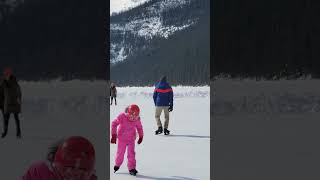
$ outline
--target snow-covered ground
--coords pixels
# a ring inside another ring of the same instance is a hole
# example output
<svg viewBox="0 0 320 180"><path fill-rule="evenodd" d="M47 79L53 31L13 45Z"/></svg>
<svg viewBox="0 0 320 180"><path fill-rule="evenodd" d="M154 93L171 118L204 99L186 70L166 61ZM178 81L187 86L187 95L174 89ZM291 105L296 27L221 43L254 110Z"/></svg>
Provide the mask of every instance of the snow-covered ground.
<svg viewBox="0 0 320 180"><path fill-rule="evenodd" d="M236 179L257 180L279 180L288 179L292 180L309 179L319 179L320 175L318 170L320 167L320 148L319 144L320 130L319 132L320 123L319 119L320 113L320 89L320 80L292 80L266 81L219 79L212 83L211 94L213 98L211 102L212 117L214 125L215 142L214 147L214 179L219 180L232 180Z"/></svg>
<svg viewBox="0 0 320 180"><path fill-rule="evenodd" d="M156 36L161 37L168 39L169 36L174 34L176 31L180 31L190 26L196 22L194 21L190 21L183 25L179 26L172 25L168 26L164 25L160 17L159 16L157 17L153 17L135 20L123 25L115 24L110 24L110 29L113 31L122 31L124 35L124 33L130 32L133 34L146 39L151 39Z"/></svg>
<svg viewBox="0 0 320 180"><path fill-rule="evenodd" d="M262 81L246 80L242 81L236 80L218 80L213 83L214 90L212 107L214 112L219 115L220 114L245 113L301 113L314 112L320 112L320 86L317 86L320 82L319 80L291 80L269 81Z"/></svg>
<svg viewBox="0 0 320 180"><path fill-rule="evenodd" d="M170 115L169 131L171 129L171 136L160 135L156 136L154 132L157 128L154 116L154 107L152 95L153 91L153 87L119 87L118 90L117 106L110 106L110 126L112 120L121 112L123 112L126 106L133 103L138 104L141 109L141 117L145 134L144 140L141 144L136 146L137 169L139 173L137 177L133 177L128 174L126 154L125 160L121 168L117 173L113 173L114 160L116 149L116 145L110 145L110 168L110 180L150 179L149 180L210 180L210 89L207 85L206 87L173 87L174 91L174 108ZM163 123L163 113L161 117Z"/></svg>
<svg viewBox="0 0 320 180"><path fill-rule="evenodd" d="M106 137L108 132L107 127L109 114L107 110L108 106L106 98L108 87L106 81L97 81L93 82L85 81L78 81L58 82L20 82L23 96L21 119L22 133L23 138L20 140L15 139L15 125L13 117L11 117L9 127L9 133L5 139L0 139L0 179L13 180L19 180L25 171L32 162L45 159L48 146L61 138L73 135L80 135L86 137L92 141L95 147L97 159L96 162L96 169L99 179L108 179L106 168L109 164L108 159L108 155L109 141ZM3 125L3 119L0 115L0 130L2 133Z"/></svg>

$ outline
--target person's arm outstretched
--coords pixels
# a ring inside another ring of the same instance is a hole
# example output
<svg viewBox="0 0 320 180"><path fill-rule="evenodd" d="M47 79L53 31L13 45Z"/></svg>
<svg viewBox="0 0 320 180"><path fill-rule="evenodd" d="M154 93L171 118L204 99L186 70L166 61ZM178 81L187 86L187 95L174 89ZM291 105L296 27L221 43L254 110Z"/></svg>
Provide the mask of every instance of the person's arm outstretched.
<svg viewBox="0 0 320 180"><path fill-rule="evenodd" d="M139 135L138 145L139 143L140 145L143 140L144 132L143 133L143 128L140 118L139 119L137 122L137 123L136 127Z"/></svg>

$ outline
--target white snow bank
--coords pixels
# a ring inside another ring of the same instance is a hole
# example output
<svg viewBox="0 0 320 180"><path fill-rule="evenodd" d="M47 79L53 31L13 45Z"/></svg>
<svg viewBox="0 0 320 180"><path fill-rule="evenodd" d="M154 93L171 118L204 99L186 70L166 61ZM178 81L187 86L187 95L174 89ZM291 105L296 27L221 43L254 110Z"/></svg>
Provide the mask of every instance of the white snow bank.
<svg viewBox="0 0 320 180"><path fill-rule="evenodd" d="M241 113L259 113L263 112L268 113L297 113L320 112L320 80L291 80L269 81L240 80L224 79L219 79L213 82L213 93L211 105L213 112L220 115L229 115L236 112Z"/></svg>
<svg viewBox="0 0 320 180"><path fill-rule="evenodd" d="M197 87L187 86L174 86L172 87L174 94L174 98L191 97L195 97L210 98L210 87L208 86L201 86ZM118 96L119 98L123 98L128 96L131 97L150 97L152 98L154 90L154 87L119 87L117 88Z"/></svg>

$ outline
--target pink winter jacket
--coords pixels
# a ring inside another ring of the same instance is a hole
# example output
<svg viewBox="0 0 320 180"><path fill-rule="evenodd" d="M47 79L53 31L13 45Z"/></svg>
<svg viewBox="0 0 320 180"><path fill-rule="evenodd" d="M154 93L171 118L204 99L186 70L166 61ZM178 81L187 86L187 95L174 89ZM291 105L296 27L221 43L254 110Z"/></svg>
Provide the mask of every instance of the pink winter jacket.
<svg viewBox="0 0 320 180"><path fill-rule="evenodd" d="M22 178L21 180L59 180L59 179L55 174L49 163L50 162L43 161L39 161L41 162L37 162L30 166L30 167ZM94 175L92 175L90 179L91 180L97 180L97 177Z"/></svg>
<svg viewBox="0 0 320 180"><path fill-rule="evenodd" d="M112 123L112 127L111 132L112 134L116 134L119 140L121 140L134 141L136 138L136 132L138 132L140 138L141 137L143 136L143 129L140 118L139 118L136 120L130 120L127 114L125 113L121 113Z"/></svg>

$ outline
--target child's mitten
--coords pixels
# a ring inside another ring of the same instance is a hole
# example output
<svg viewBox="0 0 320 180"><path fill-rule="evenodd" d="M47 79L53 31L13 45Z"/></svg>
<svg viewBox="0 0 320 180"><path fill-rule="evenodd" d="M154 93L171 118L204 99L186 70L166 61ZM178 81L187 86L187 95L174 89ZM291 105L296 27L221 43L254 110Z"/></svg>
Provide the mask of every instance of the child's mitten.
<svg viewBox="0 0 320 180"><path fill-rule="evenodd" d="M141 143L143 140L143 136L141 137L139 137L139 139L137 143L140 144L141 144Z"/></svg>
<svg viewBox="0 0 320 180"><path fill-rule="evenodd" d="M111 143L114 144L116 144L116 134L113 134L111 139Z"/></svg>

